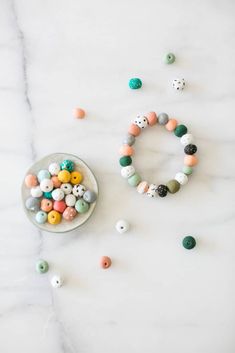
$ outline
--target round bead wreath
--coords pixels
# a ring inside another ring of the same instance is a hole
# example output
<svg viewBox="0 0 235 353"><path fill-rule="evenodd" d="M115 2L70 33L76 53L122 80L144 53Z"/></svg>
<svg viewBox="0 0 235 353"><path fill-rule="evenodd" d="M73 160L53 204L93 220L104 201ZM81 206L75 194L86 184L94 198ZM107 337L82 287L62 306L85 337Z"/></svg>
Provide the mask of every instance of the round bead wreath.
<svg viewBox="0 0 235 353"><path fill-rule="evenodd" d="M134 122L129 127L127 136L123 139L123 144L120 149L121 158L120 158L119 162L122 168L121 173L122 177L126 178L130 185L137 188L137 191L141 194L148 194L146 195L153 198L158 195L161 197L165 197L169 191L169 193L173 194L179 191L180 187L188 182L188 177L193 171L193 167L197 164L198 160L194 154L197 152L197 146L192 142L194 141L193 136L189 133L186 126L178 123L176 119L170 119L166 113L161 113L157 116L155 112L151 112L144 116L137 116ZM132 156L134 152L133 146L135 142L135 138L140 135L141 131L147 127L157 124L165 126L165 127L169 132L174 132L175 136L179 137L182 145L184 146L185 157L184 158L184 165L182 171L177 173L173 179L164 184L157 185L155 184L150 184L146 181L142 181L140 176L132 165Z"/></svg>

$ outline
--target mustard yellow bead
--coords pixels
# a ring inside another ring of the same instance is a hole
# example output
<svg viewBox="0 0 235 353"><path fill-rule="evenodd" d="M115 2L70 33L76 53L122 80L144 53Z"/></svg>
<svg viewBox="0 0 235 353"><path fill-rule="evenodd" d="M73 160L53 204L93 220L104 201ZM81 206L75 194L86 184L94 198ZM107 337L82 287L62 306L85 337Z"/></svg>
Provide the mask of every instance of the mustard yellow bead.
<svg viewBox="0 0 235 353"><path fill-rule="evenodd" d="M81 173L77 171L75 171L71 173L71 177L70 182L75 185L76 184L80 184L83 179L83 177Z"/></svg>
<svg viewBox="0 0 235 353"><path fill-rule="evenodd" d="M58 177L59 181L63 183L67 183L69 182L71 178L71 174L70 172L66 170L63 170L59 172Z"/></svg>
<svg viewBox="0 0 235 353"><path fill-rule="evenodd" d="M60 223L61 221L61 214L58 212L54 210L50 211L48 214L48 218L47 220L50 224L55 225Z"/></svg>

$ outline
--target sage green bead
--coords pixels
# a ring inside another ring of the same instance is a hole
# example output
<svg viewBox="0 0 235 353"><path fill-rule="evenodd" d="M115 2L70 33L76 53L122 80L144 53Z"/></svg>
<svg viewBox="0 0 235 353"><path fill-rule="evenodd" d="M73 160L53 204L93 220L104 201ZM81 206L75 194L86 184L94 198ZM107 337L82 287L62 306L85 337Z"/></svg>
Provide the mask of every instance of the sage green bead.
<svg viewBox="0 0 235 353"><path fill-rule="evenodd" d="M167 64L171 64L175 62L175 55L173 53L169 53L165 55L164 62Z"/></svg>
<svg viewBox="0 0 235 353"><path fill-rule="evenodd" d="M193 171L193 168L188 166L184 166L182 169L183 173L187 175L191 175Z"/></svg>
<svg viewBox="0 0 235 353"><path fill-rule="evenodd" d="M196 246L196 241L194 237L190 236L186 236L183 240L182 243L184 248L189 250L192 249Z"/></svg>
<svg viewBox="0 0 235 353"><path fill-rule="evenodd" d="M169 181L166 184L167 187L169 192L172 194L177 193L175 192L179 191L180 187L180 183L177 180L173 179Z"/></svg>
<svg viewBox="0 0 235 353"><path fill-rule="evenodd" d="M131 79L130 79L129 83L129 87L132 89L138 89L142 87L142 81L138 78L133 78Z"/></svg>
<svg viewBox="0 0 235 353"><path fill-rule="evenodd" d="M140 183L141 179L140 175L136 173L134 174L130 177L129 176L128 181L129 185L133 186L134 187L135 187Z"/></svg>
<svg viewBox="0 0 235 353"><path fill-rule="evenodd" d="M119 161L120 165L124 167L132 164L132 158L129 156L125 156L121 157Z"/></svg>
<svg viewBox="0 0 235 353"><path fill-rule="evenodd" d="M48 272L49 268L48 262L44 260L41 260L41 259L37 261L36 264L36 270L37 272L42 274Z"/></svg>
<svg viewBox="0 0 235 353"><path fill-rule="evenodd" d="M187 127L184 125L178 125L174 131L174 133L177 137L181 137L187 133Z"/></svg>
<svg viewBox="0 0 235 353"><path fill-rule="evenodd" d="M78 213L84 213L88 211L90 206L89 205L87 202L81 199L79 199L75 204L75 209L76 209Z"/></svg>

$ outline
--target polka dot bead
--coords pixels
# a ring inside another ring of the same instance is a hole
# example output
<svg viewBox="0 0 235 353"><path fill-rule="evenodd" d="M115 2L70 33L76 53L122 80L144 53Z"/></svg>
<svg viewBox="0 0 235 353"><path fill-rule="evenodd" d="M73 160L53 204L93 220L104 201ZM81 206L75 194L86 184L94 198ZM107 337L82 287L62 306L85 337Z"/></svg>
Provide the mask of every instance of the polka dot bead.
<svg viewBox="0 0 235 353"><path fill-rule="evenodd" d="M177 91L182 91L185 87L185 80L183 79L174 79L172 83L172 87Z"/></svg>
<svg viewBox="0 0 235 353"><path fill-rule="evenodd" d="M67 207L64 211L63 214L63 218L67 221L71 222L75 217L77 213L75 209L76 208L71 207Z"/></svg>
<svg viewBox="0 0 235 353"><path fill-rule="evenodd" d="M73 188L72 190L73 194L77 197L82 197L85 191L86 191L86 187L84 185L80 184L76 184Z"/></svg>
<svg viewBox="0 0 235 353"><path fill-rule="evenodd" d="M161 113L157 115L155 112L151 112L145 115L139 115L130 126L128 130L128 134L125 138L119 152L120 152L121 156L119 160L119 163L121 167L121 175L125 180L126 178L129 185L136 188L138 193L146 195L150 198L165 197L169 194L174 194L178 192L182 186L186 185L189 179L189 175L191 175L193 171L193 167L199 162L195 155L197 151L197 146L193 143L194 139L192 135L188 131L187 127L182 124L178 124L177 120L169 117L167 113ZM140 135L141 130L151 127L158 124L165 127L167 131L172 132L175 136L180 138L180 141L184 148L185 157L184 158L184 165L181 172L176 173L175 178L170 180L164 184L158 185L154 183L150 183L147 181L143 181L141 177L132 164L133 160L132 156L134 153L133 145L136 141L136 137Z"/></svg>

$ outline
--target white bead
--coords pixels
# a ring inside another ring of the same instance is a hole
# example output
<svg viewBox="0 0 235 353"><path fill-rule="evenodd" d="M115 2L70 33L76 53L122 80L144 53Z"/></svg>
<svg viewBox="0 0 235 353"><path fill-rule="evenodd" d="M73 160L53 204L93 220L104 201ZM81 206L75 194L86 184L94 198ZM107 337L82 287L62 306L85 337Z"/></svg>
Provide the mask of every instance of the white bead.
<svg viewBox="0 0 235 353"><path fill-rule="evenodd" d="M51 278L51 283L52 287L56 288L60 288L62 286L63 282L62 278L58 275L56 275Z"/></svg>
<svg viewBox="0 0 235 353"><path fill-rule="evenodd" d="M74 184L73 190L73 194L77 197L82 197L86 190L86 187L84 185L80 184L76 184L75 186Z"/></svg>
<svg viewBox="0 0 235 353"><path fill-rule="evenodd" d="M63 191L65 195L67 195L71 193L72 191L72 185L69 183L63 183L60 187Z"/></svg>
<svg viewBox="0 0 235 353"><path fill-rule="evenodd" d="M48 168L51 175L58 175L60 171L60 165L57 163L52 163L48 166L50 167Z"/></svg>
<svg viewBox="0 0 235 353"><path fill-rule="evenodd" d="M50 192L53 188L53 183L51 179L43 179L40 183L40 187L43 192Z"/></svg>
<svg viewBox="0 0 235 353"><path fill-rule="evenodd" d="M59 201L63 199L64 197L64 193L62 189L58 188L52 191L52 197L55 201Z"/></svg>
<svg viewBox="0 0 235 353"><path fill-rule="evenodd" d="M175 180L176 180L182 185L183 185L187 184L188 180L188 179L187 175L183 174L185 173L179 172L175 175Z"/></svg>
<svg viewBox="0 0 235 353"><path fill-rule="evenodd" d="M153 198L157 196L157 185L153 184L150 184L150 185L147 192L147 196Z"/></svg>
<svg viewBox="0 0 235 353"><path fill-rule="evenodd" d="M148 183L146 181L142 181L137 187L137 191L138 193L143 194L147 192L148 190Z"/></svg>
<svg viewBox="0 0 235 353"><path fill-rule="evenodd" d="M76 197L72 194L68 194L70 195L66 195L65 200L66 205L70 207L73 207L75 204L77 200Z"/></svg>
<svg viewBox="0 0 235 353"><path fill-rule="evenodd" d="M141 128L142 129L146 128L148 126L148 122L147 117L143 116L137 116L137 117L134 122L134 124L135 124Z"/></svg>
<svg viewBox="0 0 235 353"><path fill-rule="evenodd" d="M185 87L185 80L183 79L174 79L172 83L172 86L174 89L180 91L178 90L183 90Z"/></svg>
<svg viewBox="0 0 235 353"><path fill-rule="evenodd" d="M189 144L193 143L194 139L192 135L193 134L186 133L188 134L183 135L180 140L181 144L184 146L188 145Z"/></svg>
<svg viewBox="0 0 235 353"><path fill-rule="evenodd" d="M125 220L120 220L116 223L115 227L117 231L121 234L122 234L128 231L130 227L129 223Z"/></svg>
<svg viewBox="0 0 235 353"><path fill-rule="evenodd" d="M128 178L132 176L135 172L135 168L131 165L121 168L121 176L124 178Z"/></svg>
<svg viewBox="0 0 235 353"><path fill-rule="evenodd" d="M41 197L43 193L40 187L41 186L37 186L32 188L31 188L30 192L32 197L38 198Z"/></svg>

